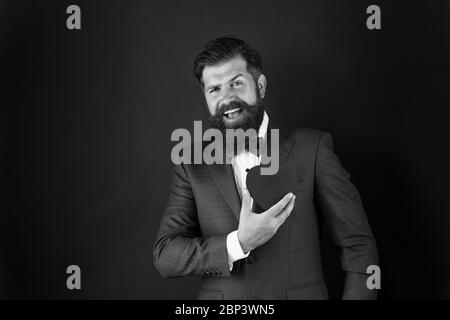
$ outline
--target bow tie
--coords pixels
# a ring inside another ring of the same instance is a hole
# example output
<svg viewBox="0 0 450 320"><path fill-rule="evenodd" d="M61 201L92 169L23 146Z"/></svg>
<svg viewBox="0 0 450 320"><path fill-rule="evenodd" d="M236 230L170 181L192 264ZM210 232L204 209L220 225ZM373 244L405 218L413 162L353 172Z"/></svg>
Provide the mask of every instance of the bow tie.
<svg viewBox="0 0 450 320"><path fill-rule="evenodd" d="M238 146L236 142L228 148L226 148L226 152L228 157L233 157L243 152L249 152L255 155L255 156L259 156L261 153L264 147L264 140L261 136L256 139L245 139L245 145L243 146Z"/></svg>

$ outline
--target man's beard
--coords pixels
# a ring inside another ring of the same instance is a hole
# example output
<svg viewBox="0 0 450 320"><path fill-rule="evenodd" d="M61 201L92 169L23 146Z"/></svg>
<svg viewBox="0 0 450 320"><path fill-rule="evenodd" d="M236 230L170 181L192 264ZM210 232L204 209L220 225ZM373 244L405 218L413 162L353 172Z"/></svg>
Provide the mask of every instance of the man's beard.
<svg viewBox="0 0 450 320"><path fill-rule="evenodd" d="M257 139L258 132L264 117L264 108L261 98L258 93L256 104L250 105L240 99L232 101L228 105L223 105L217 109L215 114L209 117L210 122L213 127L220 130L223 135L223 146L234 154L238 154L244 150L250 151L250 141L246 137L243 145L237 143L236 139L232 139L231 141L227 141L226 129L241 129L245 132L249 129L255 129L256 136L250 139L254 140L254 145L257 149L255 151L261 147ZM231 125L225 122L223 113L229 110L235 109L240 108L241 110L240 119Z"/></svg>
<svg viewBox="0 0 450 320"><path fill-rule="evenodd" d="M209 120L212 126L213 127L219 129L224 135L227 129L241 129L245 131L249 129L254 129L257 133L262 122L264 115L264 107L262 103L262 100L258 94L256 104L250 105L240 99L231 101L229 104L223 105L217 109L215 114L210 116ZM240 115L241 119L232 125L227 125L224 119L224 113L228 110L236 109L237 108L241 108Z"/></svg>

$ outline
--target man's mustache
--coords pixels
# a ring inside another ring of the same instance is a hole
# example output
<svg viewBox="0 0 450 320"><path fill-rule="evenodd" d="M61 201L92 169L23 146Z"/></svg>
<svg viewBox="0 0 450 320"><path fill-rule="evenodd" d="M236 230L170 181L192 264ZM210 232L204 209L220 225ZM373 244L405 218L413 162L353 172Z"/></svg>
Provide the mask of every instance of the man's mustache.
<svg viewBox="0 0 450 320"><path fill-rule="evenodd" d="M220 105L216 112L216 114L222 115L226 111L238 108L245 109L249 107L249 105L243 101L241 100L234 100L226 104Z"/></svg>

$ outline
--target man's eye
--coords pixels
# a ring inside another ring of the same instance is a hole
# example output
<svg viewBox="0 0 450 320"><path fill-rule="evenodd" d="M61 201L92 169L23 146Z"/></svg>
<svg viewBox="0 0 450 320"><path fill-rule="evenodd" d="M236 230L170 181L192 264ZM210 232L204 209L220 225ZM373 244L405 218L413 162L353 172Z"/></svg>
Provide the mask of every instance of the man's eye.
<svg viewBox="0 0 450 320"><path fill-rule="evenodd" d="M236 87L242 84L242 81L236 81L231 84L233 85L231 86Z"/></svg>
<svg viewBox="0 0 450 320"><path fill-rule="evenodd" d="M214 88L210 90L209 93L213 93L219 90L217 89L219 88Z"/></svg>

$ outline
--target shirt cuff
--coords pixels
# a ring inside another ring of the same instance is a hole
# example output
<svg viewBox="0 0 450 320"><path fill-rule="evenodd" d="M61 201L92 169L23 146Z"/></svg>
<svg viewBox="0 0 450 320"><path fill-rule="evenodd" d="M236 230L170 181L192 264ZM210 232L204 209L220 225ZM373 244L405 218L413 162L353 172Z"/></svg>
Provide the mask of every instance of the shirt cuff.
<svg viewBox="0 0 450 320"><path fill-rule="evenodd" d="M238 239L237 232L237 230L232 232L227 235L226 243L228 255L228 259L229 267L230 271L231 271L233 267L233 263L238 260L248 257L250 253L250 251L246 253L244 253Z"/></svg>

